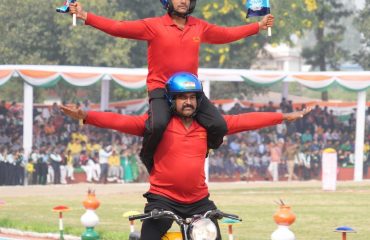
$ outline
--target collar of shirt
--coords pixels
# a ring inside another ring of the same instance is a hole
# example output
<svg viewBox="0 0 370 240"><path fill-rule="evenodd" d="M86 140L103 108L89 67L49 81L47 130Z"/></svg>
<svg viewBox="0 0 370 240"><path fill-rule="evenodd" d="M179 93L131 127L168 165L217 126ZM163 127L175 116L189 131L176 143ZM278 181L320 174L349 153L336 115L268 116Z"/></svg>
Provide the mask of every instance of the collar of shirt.
<svg viewBox="0 0 370 240"><path fill-rule="evenodd" d="M176 26L176 25L170 15L168 13L163 16L162 15L163 22L165 26ZM196 23L196 19L191 16L188 16L187 19L185 26L195 25Z"/></svg>

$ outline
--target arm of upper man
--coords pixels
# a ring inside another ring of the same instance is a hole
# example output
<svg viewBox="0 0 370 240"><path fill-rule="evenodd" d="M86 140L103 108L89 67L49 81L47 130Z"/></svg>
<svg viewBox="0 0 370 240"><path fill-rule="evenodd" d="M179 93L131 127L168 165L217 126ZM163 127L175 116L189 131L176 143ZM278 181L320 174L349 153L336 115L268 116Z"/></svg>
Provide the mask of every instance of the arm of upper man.
<svg viewBox="0 0 370 240"><path fill-rule="evenodd" d="M283 114L275 112L250 112L252 113L247 113L235 115L225 115L223 116L226 122L228 130L228 135L250 130L261 129L259 128L267 127L279 124L283 121Z"/></svg>
<svg viewBox="0 0 370 240"><path fill-rule="evenodd" d="M85 22L86 25L89 25L100 30L113 36L124 38L134 39L139 40L150 40L154 37L154 33L150 27L150 19L145 19L130 21L119 21L96 15L92 13L87 13L87 18Z"/></svg>
<svg viewBox="0 0 370 240"><path fill-rule="evenodd" d="M246 25L230 27L223 27L208 23L204 21L203 22L205 29L202 38L202 42L213 44L223 44L233 42L249 36L257 34L259 31L259 23L254 23Z"/></svg>
<svg viewBox="0 0 370 240"><path fill-rule="evenodd" d="M145 128L145 122L149 116L146 114L138 116L134 115L127 115L109 112L104 112L88 111L84 123L96 126L102 128L114 129L123 133L139 136L143 136Z"/></svg>

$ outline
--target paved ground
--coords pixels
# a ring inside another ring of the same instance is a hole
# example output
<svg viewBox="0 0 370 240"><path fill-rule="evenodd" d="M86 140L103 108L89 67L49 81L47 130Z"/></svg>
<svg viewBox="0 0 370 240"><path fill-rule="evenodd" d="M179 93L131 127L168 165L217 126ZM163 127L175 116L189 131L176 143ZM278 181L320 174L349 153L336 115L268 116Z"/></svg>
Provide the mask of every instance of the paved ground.
<svg viewBox="0 0 370 240"><path fill-rule="evenodd" d="M51 191L54 194L61 194L64 196L73 196L86 191L89 187L95 190L100 195L108 195L114 193L142 193L149 189L149 183L112 184L98 184L78 183L80 184L56 185L47 185L45 186L41 185L19 186L4 186L0 187L0 195L2 198L7 197L36 196L45 196L50 195ZM209 189L224 189L247 188L263 187L282 186L320 186L321 182L317 181L309 181L305 182L237 182L213 183L209 183Z"/></svg>

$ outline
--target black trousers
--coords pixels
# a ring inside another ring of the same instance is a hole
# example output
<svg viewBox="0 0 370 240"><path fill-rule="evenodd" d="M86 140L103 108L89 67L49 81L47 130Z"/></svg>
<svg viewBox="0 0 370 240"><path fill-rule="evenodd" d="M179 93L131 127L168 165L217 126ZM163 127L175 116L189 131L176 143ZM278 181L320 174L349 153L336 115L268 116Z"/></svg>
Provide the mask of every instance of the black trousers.
<svg viewBox="0 0 370 240"><path fill-rule="evenodd" d="M149 109L148 111L149 117L145 125L143 144L140 154L141 159L150 174L153 164L153 156L171 117L171 111L167 100L165 96L166 92L164 88L160 88L154 90L149 93ZM226 122L216 107L211 103L207 97L203 94L202 101L198 105L198 109L195 118L199 124L201 124L207 131L207 144L209 149L215 149L222 145L223 139L227 132Z"/></svg>
<svg viewBox="0 0 370 240"><path fill-rule="evenodd" d="M60 183L61 177L60 162L54 161L52 159L51 164L51 165L54 171L54 184L60 184L61 182Z"/></svg>
<svg viewBox="0 0 370 240"><path fill-rule="evenodd" d="M214 210L217 209L216 205L207 197L199 201L192 204L184 204L178 203L167 198L155 194L149 193L143 194L147 199L147 204L145 207L144 212L149 212L155 209L162 210L168 210L173 212L183 218L191 217L196 214L203 214L210 210ZM143 221L141 232L141 240L161 240L161 237L171 228L173 221L170 219L149 219ZM210 219L215 223L217 230L217 240L221 240L221 236L219 227L218 223L216 219Z"/></svg>

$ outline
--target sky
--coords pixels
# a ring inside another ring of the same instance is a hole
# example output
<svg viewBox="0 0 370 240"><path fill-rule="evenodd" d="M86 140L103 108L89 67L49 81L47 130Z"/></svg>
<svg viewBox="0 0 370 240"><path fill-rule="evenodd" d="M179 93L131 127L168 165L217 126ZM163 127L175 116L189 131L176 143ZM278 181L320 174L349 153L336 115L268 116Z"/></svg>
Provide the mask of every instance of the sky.
<svg viewBox="0 0 370 240"><path fill-rule="evenodd" d="M360 9L364 7L365 1L366 0L355 0L356 6L356 7ZM347 1L349 0L345 1L346 2L351 2L352 0Z"/></svg>

